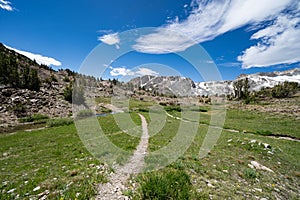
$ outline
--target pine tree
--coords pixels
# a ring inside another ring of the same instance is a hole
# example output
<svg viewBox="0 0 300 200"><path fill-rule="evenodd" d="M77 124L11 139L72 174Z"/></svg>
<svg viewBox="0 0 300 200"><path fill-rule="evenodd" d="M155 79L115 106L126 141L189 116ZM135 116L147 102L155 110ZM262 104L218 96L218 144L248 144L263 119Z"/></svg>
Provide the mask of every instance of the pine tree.
<svg viewBox="0 0 300 200"><path fill-rule="evenodd" d="M40 89L40 84L41 84L40 80L38 76L38 73L36 69L31 69L30 72L30 80L28 85L28 89L36 91L39 91Z"/></svg>

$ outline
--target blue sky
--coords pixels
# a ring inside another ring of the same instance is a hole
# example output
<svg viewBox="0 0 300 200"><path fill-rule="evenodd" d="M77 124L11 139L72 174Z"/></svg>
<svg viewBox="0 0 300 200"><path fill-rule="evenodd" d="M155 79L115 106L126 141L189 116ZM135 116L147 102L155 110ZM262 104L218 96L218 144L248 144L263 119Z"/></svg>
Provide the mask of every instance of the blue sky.
<svg viewBox="0 0 300 200"><path fill-rule="evenodd" d="M106 64L102 63L100 67L106 66L106 71L101 75L105 78L116 78L121 79L127 76L134 76L147 74L160 75L179 75L188 76L197 81L203 80L188 62L177 56L178 53L185 51L195 44L200 44L208 54L203 62L208 62L200 67L205 68L213 67L211 60L215 63L223 79L230 80L242 73L252 73L264 71L284 70L299 67L300 57L300 1L282 0L278 1L268 0L175 0L90 0L83 1L31 0L26 1L14 0L0 0L0 42L42 63L50 65L55 69L62 68L68 68L78 71L91 51L99 45L106 45L116 49L121 49L124 42L121 36L124 31L146 27L153 27L152 32L137 37L133 46L134 52L129 53Z"/></svg>

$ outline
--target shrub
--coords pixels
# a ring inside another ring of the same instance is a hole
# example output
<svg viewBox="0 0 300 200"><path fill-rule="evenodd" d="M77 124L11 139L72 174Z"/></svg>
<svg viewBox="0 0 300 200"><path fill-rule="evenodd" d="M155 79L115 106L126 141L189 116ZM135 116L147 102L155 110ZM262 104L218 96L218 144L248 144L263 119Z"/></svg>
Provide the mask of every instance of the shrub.
<svg viewBox="0 0 300 200"><path fill-rule="evenodd" d="M246 168L244 171L244 177L250 179L255 179L257 176L256 170L250 168Z"/></svg>
<svg viewBox="0 0 300 200"><path fill-rule="evenodd" d="M181 112L181 107L179 106L167 106L163 108L167 111L174 111Z"/></svg>
<svg viewBox="0 0 300 200"><path fill-rule="evenodd" d="M64 89L64 93L63 95L65 100L71 103L73 103L78 105L85 104L85 101L84 92L83 88L75 85L75 83L73 86L73 83L71 83Z"/></svg>
<svg viewBox="0 0 300 200"><path fill-rule="evenodd" d="M47 126L50 127L55 127L60 126L69 125L73 123L73 120L70 118L60 118L58 119L52 119L47 121Z"/></svg>
<svg viewBox="0 0 300 200"><path fill-rule="evenodd" d="M49 116L41 114L37 113L39 114L35 114L31 116L23 118L22 117L19 121L23 123L26 122L46 122L47 119L49 119Z"/></svg>
<svg viewBox="0 0 300 200"><path fill-rule="evenodd" d="M255 134L266 136L268 136L272 135L272 132L268 130L264 130L260 131L256 131Z"/></svg>
<svg viewBox="0 0 300 200"><path fill-rule="evenodd" d="M287 82L287 81L283 83L275 86L274 88L273 86L271 93L272 91L272 97L277 98L283 98L290 97L294 94L299 90L299 86L298 83L294 82Z"/></svg>
<svg viewBox="0 0 300 200"><path fill-rule="evenodd" d="M138 111L141 112L149 112L149 109L147 108L138 108Z"/></svg>
<svg viewBox="0 0 300 200"><path fill-rule="evenodd" d="M142 179L142 181L141 185L139 189L139 198L142 199L190 199L190 191L192 188L191 182L189 177L187 173L183 171L179 170L181 171L170 171L163 173L149 173L145 175Z"/></svg>

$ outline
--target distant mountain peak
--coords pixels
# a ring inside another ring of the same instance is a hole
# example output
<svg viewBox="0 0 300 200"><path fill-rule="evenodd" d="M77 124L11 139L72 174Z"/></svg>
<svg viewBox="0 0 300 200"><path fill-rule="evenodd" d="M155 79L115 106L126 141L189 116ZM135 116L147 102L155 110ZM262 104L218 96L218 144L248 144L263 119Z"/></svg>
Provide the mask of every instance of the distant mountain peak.
<svg viewBox="0 0 300 200"><path fill-rule="evenodd" d="M140 77L134 78L128 82L136 87L142 87L148 90L168 95L184 96L219 95L229 95L234 92L233 87L234 82L238 80L248 78L250 86L250 91L257 91L264 87L273 87L285 81L291 82L295 82L300 83L300 68L296 68L294 69L277 72L261 72L253 74L242 74L238 76L235 80L229 81L216 81L202 82L196 83L187 77L175 76L152 76L148 75Z"/></svg>

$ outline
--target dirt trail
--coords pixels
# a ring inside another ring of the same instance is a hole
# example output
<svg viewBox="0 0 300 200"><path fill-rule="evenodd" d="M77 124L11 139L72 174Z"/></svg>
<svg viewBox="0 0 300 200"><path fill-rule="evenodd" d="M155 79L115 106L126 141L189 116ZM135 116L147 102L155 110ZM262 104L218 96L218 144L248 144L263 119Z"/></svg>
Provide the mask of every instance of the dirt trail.
<svg viewBox="0 0 300 200"><path fill-rule="evenodd" d="M115 173L110 174L109 178L108 176L109 181L108 182L104 184L100 184L98 187L98 194L96 198L96 199L101 200L113 200L117 199L119 200L130 199L126 196L122 195L122 190L124 190L127 188L125 186L126 182L130 176L130 174L136 174L141 172L143 168L144 164L144 158L147 153L149 135L148 134L147 124L146 120L143 115L139 114L140 117L142 121L142 134L140 142L136 150L128 163L123 166L116 166L115 169Z"/></svg>

